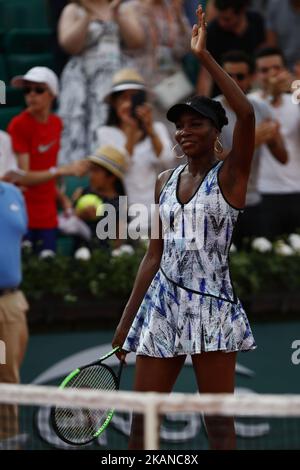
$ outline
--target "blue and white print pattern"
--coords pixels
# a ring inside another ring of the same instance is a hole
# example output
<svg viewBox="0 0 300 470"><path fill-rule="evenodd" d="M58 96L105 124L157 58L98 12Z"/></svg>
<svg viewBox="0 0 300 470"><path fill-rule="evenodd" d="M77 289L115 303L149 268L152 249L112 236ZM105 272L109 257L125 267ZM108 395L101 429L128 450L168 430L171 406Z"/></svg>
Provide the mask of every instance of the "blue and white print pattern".
<svg viewBox="0 0 300 470"><path fill-rule="evenodd" d="M138 354L156 357L173 357L178 355L195 354L205 351L235 351L256 349L255 343L245 311L236 296L231 282L228 259L232 233L240 211L232 207L224 198L218 182L218 174L223 162L219 162L207 173L195 194L184 204L179 200L178 191L179 178L185 166L176 168L160 194L160 216L163 228L164 246L160 269L154 277L138 311L123 347L127 351L134 351Z"/></svg>

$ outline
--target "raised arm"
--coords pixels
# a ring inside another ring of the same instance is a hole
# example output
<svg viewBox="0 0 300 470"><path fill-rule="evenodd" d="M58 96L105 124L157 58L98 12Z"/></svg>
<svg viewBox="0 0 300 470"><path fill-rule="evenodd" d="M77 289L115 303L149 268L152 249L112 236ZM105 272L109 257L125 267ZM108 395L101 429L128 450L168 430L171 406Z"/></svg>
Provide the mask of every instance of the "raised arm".
<svg viewBox="0 0 300 470"><path fill-rule="evenodd" d="M193 26L191 45L192 50L215 81L238 118L234 129L232 150L228 155L220 172L220 181L223 193L230 204L236 207L243 207L244 205L248 181L255 144L255 119L253 107L244 94L237 85L231 78L218 64L210 54L206 48L206 28L205 15L202 11L202 7L198 7L197 14L199 20L198 25Z"/></svg>
<svg viewBox="0 0 300 470"><path fill-rule="evenodd" d="M144 48L146 42L146 38L145 33L140 23L139 18L139 12L135 6L135 5L130 2L127 4L121 4L120 0L114 0L111 5L113 16L119 27L121 37L125 44L128 49Z"/></svg>

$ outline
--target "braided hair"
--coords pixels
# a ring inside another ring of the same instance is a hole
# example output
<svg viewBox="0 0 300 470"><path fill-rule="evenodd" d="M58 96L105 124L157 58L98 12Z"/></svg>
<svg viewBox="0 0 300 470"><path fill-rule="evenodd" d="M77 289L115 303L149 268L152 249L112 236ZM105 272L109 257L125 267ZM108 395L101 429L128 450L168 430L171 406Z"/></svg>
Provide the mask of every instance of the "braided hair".
<svg viewBox="0 0 300 470"><path fill-rule="evenodd" d="M206 104L206 106L210 107L213 111L216 117L218 130L221 131L223 127L224 126L228 124L228 120L225 109L224 108L220 102L210 98L203 96L202 96L198 98L200 98L202 102Z"/></svg>
<svg viewBox="0 0 300 470"><path fill-rule="evenodd" d="M214 109L218 117L219 123L219 130L221 131L223 127L224 126L228 124L228 120L225 109L224 108L221 103L217 101L212 99L211 101L211 105Z"/></svg>

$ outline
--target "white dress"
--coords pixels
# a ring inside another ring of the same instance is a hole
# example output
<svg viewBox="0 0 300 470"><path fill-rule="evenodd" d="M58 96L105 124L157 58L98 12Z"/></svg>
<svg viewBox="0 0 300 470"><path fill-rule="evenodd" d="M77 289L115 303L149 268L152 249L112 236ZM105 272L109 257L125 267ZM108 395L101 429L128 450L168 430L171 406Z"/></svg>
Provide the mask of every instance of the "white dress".
<svg viewBox="0 0 300 470"><path fill-rule="evenodd" d="M107 116L107 105L102 101L110 90L112 78L115 72L120 69L122 64L118 24L111 21L107 22L93 21L89 25L86 43L85 47L81 54L72 56L64 68L61 78L61 87L58 112L64 123L59 160L62 165L85 158L94 150L97 139L96 133L100 126L105 123Z"/></svg>
<svg viewBox="0 0 300 470"><path fill-rule="evenodd" d="M178 195L178 183L180 175L185 166L181 166L175 169L160 195L160 215L162 223L164 240L164 248L160 268L152 281L139 309L123 346L125 351L134 351L138 354L162 358L190 354L196 354L205 351L222 351L226 352L251 350L256 348L251 329L245 312L234 291L230 276L228 259L233 229L238 218L239 210L234 208L225 200L218 182L218 172L223 162L219 162L206 175L193 197L185 204L180 203Z"/></svg>

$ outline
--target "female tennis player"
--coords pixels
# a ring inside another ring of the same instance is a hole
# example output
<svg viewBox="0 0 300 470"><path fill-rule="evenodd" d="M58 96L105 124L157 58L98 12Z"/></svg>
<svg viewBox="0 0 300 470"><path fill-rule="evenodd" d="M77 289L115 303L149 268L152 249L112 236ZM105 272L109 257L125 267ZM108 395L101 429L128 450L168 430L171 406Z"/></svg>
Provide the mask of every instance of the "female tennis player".
<svg viewBox="0 0 300 470"><path fill-rule="evenodd" d="M156 201L159 212L160 239L153 238L139 269L133 290L113 339L113 346L123 347L117 357L124 358L127 352L136 351L136 373L134 389L140 391L170 392L188 354L191 356L199 390L203 393L233 393L237 351L248 351L256 347L247 317L240 302L235 295L230 276L228 258L232 234L239 212L243 209L254 146L255 120L252 106L236 84L215 61L206 49L206 29L205 16L200 6L197 11L199 23L192 28L191 49L214 79L237 116L232 149L223 163L215 156L220 149L218 137L223 126L227 124L226 114L221 104L208 98L198 96L183 104L177 104L168 111L167 118L176 124L176 139L189 163L159 174L156 186ZM211 449L235 449L234 421L232 417L206 417L205 421ZM136 416L133 421L130 444L131 449L143 448L143 438L140 421Z"/></svg>

